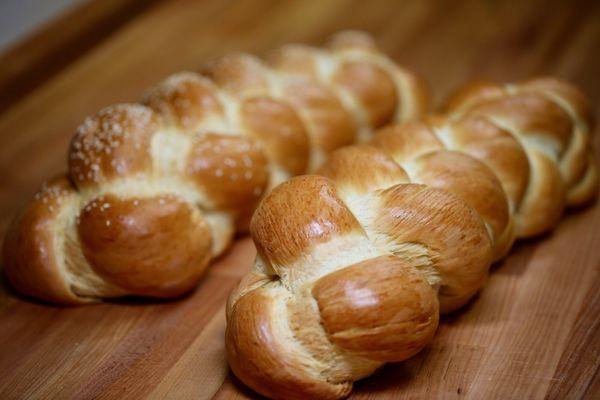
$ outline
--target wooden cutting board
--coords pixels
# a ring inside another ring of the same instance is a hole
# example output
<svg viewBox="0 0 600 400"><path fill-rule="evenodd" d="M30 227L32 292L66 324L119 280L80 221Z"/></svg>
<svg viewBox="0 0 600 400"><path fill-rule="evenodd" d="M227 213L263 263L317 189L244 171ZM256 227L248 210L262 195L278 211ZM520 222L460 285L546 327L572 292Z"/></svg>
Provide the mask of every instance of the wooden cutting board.
<svg viewBox="0 0 600 400"><path fill-rule="evenodd" d="M144 88L175 71L196 68L205 61L230 51L247 51L261 54L286 42L322 43L331 33L346 28L368 29L397 61L422 74L430 82L436 102L461 83L474 78L516 80L547 72L571 80L586 90L596 105L600 105L600 3L591 1L558 2L534 1L506 2L491 1L309 1L106 1L91 2L40 31L35 37L0 58L0 235L4 233L11 216L45 177L65 169L66 143L77 124L87 115L110 103L136 100ZM387 366L370 378L357 383L352 399L457 398L483 399L600 398L600 205L566 215L561 225L550 235L517 244L508 258L494 268L484 292L464 310L443 319L436 338L426 350L407 362ZM4 284L0 294L0 399L76 399L109 398L238 399L257 398L229 373L223 349L224 305L228 292L251 265L255 253L250 239L240 239L210 270L195 292L183 300L162 303L130 300L78 308L59 308L20 298ZM600 143L597 131L593 141L598 150Z"/></svg>

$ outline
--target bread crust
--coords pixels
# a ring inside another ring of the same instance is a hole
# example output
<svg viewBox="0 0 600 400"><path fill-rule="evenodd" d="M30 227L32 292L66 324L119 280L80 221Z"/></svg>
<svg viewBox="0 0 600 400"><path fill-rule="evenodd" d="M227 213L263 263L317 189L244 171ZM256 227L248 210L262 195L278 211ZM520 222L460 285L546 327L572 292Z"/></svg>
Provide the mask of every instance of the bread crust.
<svg viewBox="0 0 600 400"><path fill-rule="evenodd" d="M274 189L260 204L253 218L251 233L259 251L255 267L228 299L228 333L226 340L230 365L237 376L256 391L272 398L342 398L348 394L354 381L366 377L384 363L402 361L416 354L432 340L440 314L452 312L467 304L485 284L491 262L505 256L516 239L534 236L554 228L566 207L577 207L595 198L598 190L598 174L589 138L592 128L586 97L570 85L548 77L513 85L482 83L468 85L449 100L446 113L384 127L365 144L351 145L332 152L317 174L294 178ZM373 103L368 118L375 118L386 103ZM366 99L371 95L358 84L350 87ZM300 63L296 66L316 74L314 64ZM256 299L267 299L262 307L245 307ZM332 388L331 383L347 385L338 394ZM254 344L261 343L269 349L262 353ZM351 79L345 76L339 81L352 86Z"/></svg>
<svg viewBox="0 0 600 400"><path fill-rule="evenodd" d="M235 233L247 231L252 213L260 199L272 188L292 176L315 171L334 149L369 137L381 124L415 118L423 112L423 89L414 84L418 79L384 56L367 34L352 33L322 49L296 45L285 46L268 63L248 54L238 53L227 55L203 67L199 73L185 72L174 74L146 92L139 103L111 105L85 119L73 137L68 154L68 174L58 183L53 181L38 194L46 203L33 200L11 226L4 242L4 270L18 292L51 302L77 304L130 295L164 298L181 296L195 287L210 262L224 252L232 241ZM45 198L54 190L64 194L52 199ZM297 68L299 50L305 67Z"/></svg>

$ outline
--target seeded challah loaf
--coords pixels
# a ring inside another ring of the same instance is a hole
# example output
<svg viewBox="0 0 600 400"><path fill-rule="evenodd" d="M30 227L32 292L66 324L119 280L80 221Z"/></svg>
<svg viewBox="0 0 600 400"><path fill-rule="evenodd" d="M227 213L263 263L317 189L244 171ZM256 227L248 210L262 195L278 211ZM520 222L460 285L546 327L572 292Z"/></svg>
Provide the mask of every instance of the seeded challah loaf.
<svg viewBox="0 0 600 400"><path fill-rule="evenodd" d="M373 129L394 121L404 121L423 114L426 103L425 93L418 80L379 52L368 35L356 32L345 32L335 36L326 51L299 45L287 46L276 52L268 65L245 53L227 56L205 68L202 74L188 72L176 74L149 91L140 104L121 104L107 107L85 120L72 140L68 155L68 174L46 182L9 229L3 249L5 271L12 285L21 293L55 303L76 304L127 295L166 297L178 296L194 288L209 262L223 252L237 229L244 229L259 198L273 186L292 176L315 170L332 150L370 136Z"/></svg>
<svg viewBox="0 0 600 400"><path fill-rule="evenodd" d="M252 220L251 233L258 250L256 264L228 299L226 344L229 363L234 373L246 384L263 395L278 399L337 399L350 394L353 382L369 375L385 363L404 360L419 352L433 337L440 315L463 306L483 285L491 262L505 255L516 238L527 237L547 231L556 225L565 207L578 206L594 198L598 188L598 175L590 143L591 109L584 95L568 84L548 77L514 85L477 84L464 87L449 103L446 114L402 125L392 125L375 134L368 144L354 145L334 151L318 172L323 176L309 175L293 178L277 187L263 199Z"/></svg>

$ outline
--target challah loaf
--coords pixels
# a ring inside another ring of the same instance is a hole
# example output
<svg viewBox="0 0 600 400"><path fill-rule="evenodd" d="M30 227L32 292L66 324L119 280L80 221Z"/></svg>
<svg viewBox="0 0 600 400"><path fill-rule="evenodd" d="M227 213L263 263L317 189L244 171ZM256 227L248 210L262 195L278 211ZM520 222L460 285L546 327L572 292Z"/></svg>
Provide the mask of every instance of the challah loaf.
<svg viewBox="0 0 600 400"><path fill-rule="evenodd" d="M141 104L111 105L85 120L72 140L68 156L68 173L47 182L10 227L4 243L4 269L11 283L21 293L55 303L79 304L106 298L128 295L163 297L178 296L194 288L209 262L223 252L237 229L244 229L258 200L269 188L291 176L315 170L332 150L370 136L372 130L389 122L407 120L422 114L426 105L425 93L418 80L380 53L369 36L355 32L344 32L334 37L327 51L303 46L286 46L276 53L268 65L249 55L239 54L228 56L208 66L201 75L189 72L174 75L149 91Z"/></svg>
<svg viewBox="0 0 600 400"><path fill-rule="evenodd" d="M251 232L259 253L253 269L229 297L226 343L230 368L244 383L260 393L276 399L339 398L349 395L353 382L367 376L387 362L402 361L416 354L432 339L441 314L461 308L483 285L491 262L505 255L516 237L529 237L553 228L566 206L578 206L595 197L598 179L589 137L592 127L590 106L584 96L569 84L547 77L517 85L478 84L463 89L449 103L446 115L384 128L367 144L349 146L333 152L319 172L324 176L308 175L291 179L279 186L263 199L253 218Z"/></svg>

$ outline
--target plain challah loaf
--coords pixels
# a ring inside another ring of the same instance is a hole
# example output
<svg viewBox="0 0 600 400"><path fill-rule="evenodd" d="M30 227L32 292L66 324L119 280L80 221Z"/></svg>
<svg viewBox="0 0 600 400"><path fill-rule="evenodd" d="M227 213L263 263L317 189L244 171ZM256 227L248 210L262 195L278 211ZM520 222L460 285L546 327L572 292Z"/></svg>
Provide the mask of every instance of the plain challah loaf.
<svg viewBox="0 0 600 400"><path fill-rule="evenodd" d="M165 297L177 296L194 288L209 262L224 251L236 230L245 228L258 199L273 186L292 176L315 170L332 150L370 136L372 130L390 122L408 120L423 113L426 103L423 88L414 76L396 65L378 51L369 36L354 31L335 35L327 51L298 45L283 47L267 65L251 55L239 54L227 56L210 65L199 74L189 72L173 75L148 92L141 104L111 105L85 120L72 140L68 155L68 174L46 182L9 229L3 249L5 271L12 285L21 293L56 303L76 304L125 295Z"/></svg>
<svg viewBox="0 0 600 400"><path fill-rule="evenodd" d="M460 308L482 287L492 261L505 255L516 237L526 237L552 229L566 206L577 206L592 199L597 192L598 178L589 137L592 126L589 106L584 96L570 85L549 77L509 86L481 84L466 87L450 101L446 115L382 129L368 144L349 146L334 152L316 175L298 176L279 186L263 199L253 218L250 230L259 252L253 269L229 297L226 342L230 367L245 384L265 395L276 399L339 398L349 395L353 382L370 374L386 362L401 361L415 354L431 340L438 325L439 314Z"/></svg>

